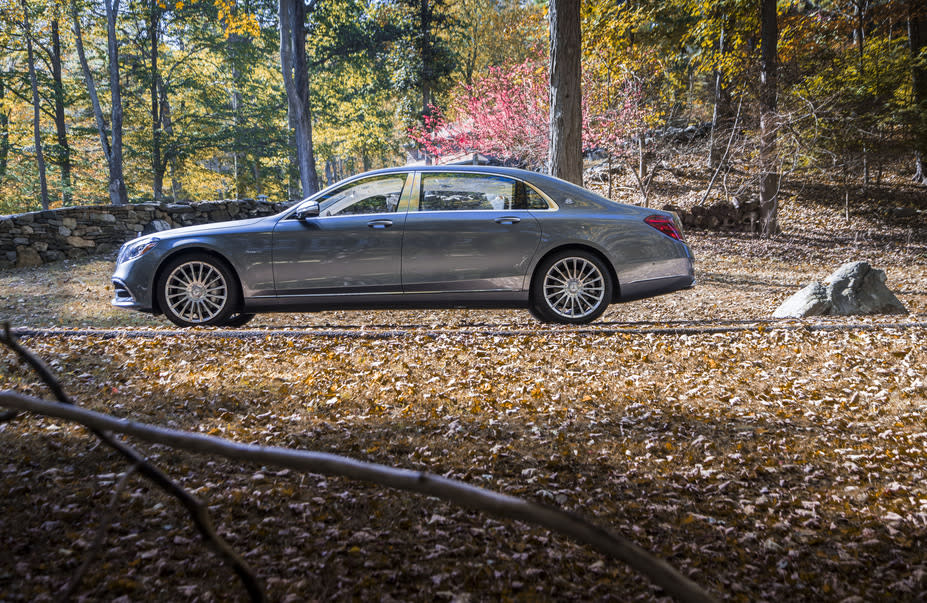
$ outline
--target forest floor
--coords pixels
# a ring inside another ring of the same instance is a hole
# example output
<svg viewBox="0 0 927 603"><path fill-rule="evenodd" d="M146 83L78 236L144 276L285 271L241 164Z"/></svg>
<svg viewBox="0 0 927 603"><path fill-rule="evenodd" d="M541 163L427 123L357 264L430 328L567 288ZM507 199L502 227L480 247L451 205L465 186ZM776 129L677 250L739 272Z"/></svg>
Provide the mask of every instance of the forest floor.
<svg viewBox="0 0 927 603"><path fill-rule="evenodd" d="M83 329L79 334L32 335L22 341L55 369L66 390L86 408L245 442L318 450L433 473L567 509L637 541L724 600L923 600L927 583L927 345L927 306L927 239L923 216L895 220L892 208L923 202L923 192L901 188L845 221L840 195L805 186L786 195L782 209L783 235L767 241L739 233L687 232L696 256L698 285L693 290L612 307L596 324L581 329L537 324L526 311L377 311L258 316L247 328L266 332L246 340L204 328L177 335L166 321L109 307L111 256L0 273L1 316L15 327ZM213 459L142 444L148 456L207 503L221 532L257 568L272 600L653 600L663 595L620 563L544 530L471 512L437 500L341 479ZM52 600L85 558L125 464L80 427L40 417L24 416L0 426L0 593L2 601ZM176 503L134 475L116 497L114 522L78 593L88 599L213 601L245 598L236 577L208 552ZM860 259L887 271L889 285L911 315L772 321L771 312L806 282L823 279L843 262ZM0 355L0 388L48 395L5 349ZM352 331L351 336L287 334L287 328ZM93 329L145 329L146 337L104 336ZM653 204L674 197L672 182L663 181Z"/></svg>

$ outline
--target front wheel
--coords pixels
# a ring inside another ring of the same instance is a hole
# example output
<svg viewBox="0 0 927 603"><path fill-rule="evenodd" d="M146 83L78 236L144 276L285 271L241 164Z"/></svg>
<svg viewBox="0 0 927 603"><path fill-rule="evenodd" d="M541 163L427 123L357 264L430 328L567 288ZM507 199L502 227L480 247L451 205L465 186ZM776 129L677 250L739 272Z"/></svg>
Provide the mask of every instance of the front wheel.
<svg viewBox="0 0 927 603"><path fill-rule="evenodd" d="M159 280L158 289L160 308L169 320L179 326L213 326L224 325L237 310L239 305L237 284L230 268L222 261L207 255L187 255L172 260L164 269Z"/></svg>
<svg viewBox="0 0 927 603"><path fill-rule="evenodd" d="M603 261L593 254L583 250L567 250L552 255L541 263L535 273L532 283L531 298L533 313L547 321L570 324L587 324L599 317L607 308L613 296L613 285L607 268Z"/></svg>

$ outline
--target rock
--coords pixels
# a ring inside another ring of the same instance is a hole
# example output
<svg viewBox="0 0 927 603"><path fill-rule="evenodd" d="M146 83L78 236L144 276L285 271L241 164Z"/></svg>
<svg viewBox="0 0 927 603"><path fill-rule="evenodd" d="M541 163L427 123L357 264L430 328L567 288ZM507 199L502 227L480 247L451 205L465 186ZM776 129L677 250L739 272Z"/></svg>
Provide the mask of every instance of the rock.
<svg viewBox="0 0 927 603"><path fill-rule="evenodd" d="M87 248L94 247L97 245L94 241L86 239L76 236L71 236L66 238L68 245L75 248Z"/></svg>
<svg viewBox="0 0 927 603"><path fill-rule="evenodd" d="M160 219L156 219L148 223L142 230L142 235L146 235L171 229L171 226L165 221Z"/></svg>
<svg viewBox="0 0 927 603"><path fill-rule="evenodd" d="M883 270L873 269L868 262L860 261L842 265L822 283L812 283L793 295L780 305L773 314L773 318L797 318L809 316L838 315L907 314L906 308L885 285L886 275Z"/></svg>
<svg viewBox="0 0 927 603"><path fill-rule="evenodd" d="M20 268L41 266L43 262L42 258L36 250L32 248L22 248L18 250L16 263L16 267Z"/></svg>
<svg viewBox="0 0 927 603"><path fill-rule="evenodd" d="M832 305L828 297L827 287L815 281L794 294L778 307L773 314L773 318L785 318L823 315L828 314Z"/></svg>

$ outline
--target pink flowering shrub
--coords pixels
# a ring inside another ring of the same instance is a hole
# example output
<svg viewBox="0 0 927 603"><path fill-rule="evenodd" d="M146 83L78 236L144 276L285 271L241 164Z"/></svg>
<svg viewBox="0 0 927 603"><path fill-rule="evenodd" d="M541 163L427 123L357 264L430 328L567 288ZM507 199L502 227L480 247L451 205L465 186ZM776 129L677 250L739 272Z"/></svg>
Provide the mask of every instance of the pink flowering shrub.
<svg viewBox="0 0 927 603"><path fill-rule="evenodd" d="M435 106L424 117L422 125L410 129L409 136L434 158L469 152L477 152L532 168L540 168L546 165L549 145L549 73L546 61L538 57L519 64L491 68L471 86L461 84L446 112ZM634 86L623 84L617 95L587 77L583 83L583 150L600 148L613 155L624 153L624 140L641 119L640 94ZM609 99L610 93L617 98Z"/></svg>

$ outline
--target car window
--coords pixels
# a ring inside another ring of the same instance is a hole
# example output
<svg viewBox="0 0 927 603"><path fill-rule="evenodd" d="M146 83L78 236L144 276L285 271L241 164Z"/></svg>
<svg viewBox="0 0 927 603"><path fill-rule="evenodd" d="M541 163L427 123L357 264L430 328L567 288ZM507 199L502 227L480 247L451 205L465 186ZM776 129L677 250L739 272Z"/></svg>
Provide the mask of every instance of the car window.
<svg viewBox="0 0 927 603"><path fill-rule="evenodd" d="M427 173L422 174L421 194L419 204L419 211L497 210L501 211L513 209L516 186L515 181L505 177L483 174Z"/></svg>
<svg viewBox="0 0 927 603"><path fill-rule="evenodd" d="M320 206L320 216L337 216L395 212L398 207L402 189L406 179L406 174L390 174L353 182L330 193L319 200Z"/></svg>
<svg viewBox="0 0 927 603"><path fill-rule="evenodd" d="M525 185L524 187L525 193L525 208L531 210L545 210L550 209L550 206L546 199L539 194L539 193L529 186Z"/></svg>

